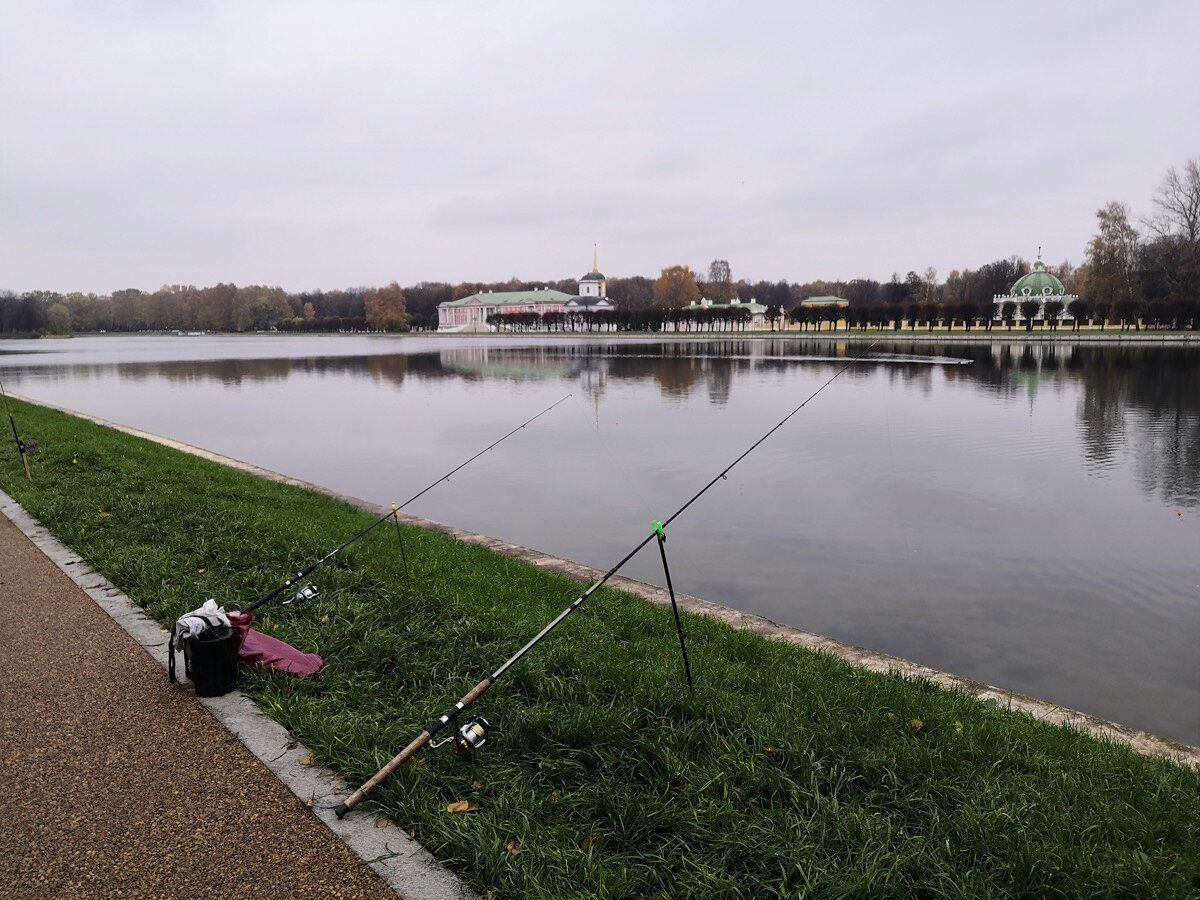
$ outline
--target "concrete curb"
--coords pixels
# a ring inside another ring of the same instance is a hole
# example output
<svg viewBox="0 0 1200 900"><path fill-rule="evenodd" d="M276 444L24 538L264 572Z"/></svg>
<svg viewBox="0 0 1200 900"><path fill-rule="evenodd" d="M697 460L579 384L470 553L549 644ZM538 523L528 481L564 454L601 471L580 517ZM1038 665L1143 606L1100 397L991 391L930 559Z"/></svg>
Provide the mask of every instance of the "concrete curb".
<svg viewBox="0 0 1200 900"><path fill-rule="evenodd" d="M196 698L265 765L400 896L412 900L479 900L477 896L407 833L389 821L383 828L378 823L384 820L362 813L339 820L332 809L349 793L345 784L329 770L300 763L311 752L259 710L255 703L238 690L220 697ZM16 527L162 666L167 669L168 635L123 593L57 539L10 496L0 490L0 510Z"/></svg>

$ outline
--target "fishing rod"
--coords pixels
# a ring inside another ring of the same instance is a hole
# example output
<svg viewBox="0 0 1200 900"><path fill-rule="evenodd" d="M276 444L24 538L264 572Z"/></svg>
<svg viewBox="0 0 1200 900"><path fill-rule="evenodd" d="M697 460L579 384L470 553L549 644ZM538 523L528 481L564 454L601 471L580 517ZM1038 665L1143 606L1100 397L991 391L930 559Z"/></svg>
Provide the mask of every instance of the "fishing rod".
<svg viewBox="0 0 1200 900"><path fill-rule="evenodd" d="M32 441L27 444L19 435L7 394L3 387L2 381L0 381L0 393L3 397L14 440L22 461L27 480L32 480L31 472L27 454L35 448L36 444Z"/></svg>
<svg viewBox="0 0 1200 900"><path fill-rule="evenodd" d="M274 599L300 581L323 564L389 519L394 519L399 530L398 512L422 496L434 487L445 481L472 462L573 395L569 393L557 401L530 418L431 483L400 505L393 504L390 511L313 563L286 580L283 584L259 598L243 611L252 612ZM306 587L298 591L295 599L300 600L308 599L316 593L314 588Z"/></svg>
<svg viewBox="0 0 1200 900"><path fill-rule="evenodd" d="M675 520L736 466L861 358L850 360L825 382L719 473L669 517L661 522L655 521L650 533L618 562L591 585L521 648L493 672L487 676L433 722L382 768L343 802L333 808L339 819L343 818L394 771L454 721L513 666L547 636L650 542L661 537L666 526ZM488 723L483 718L472 718L452 738L452 748L457 751L477 748L487 740Z"/></svg>

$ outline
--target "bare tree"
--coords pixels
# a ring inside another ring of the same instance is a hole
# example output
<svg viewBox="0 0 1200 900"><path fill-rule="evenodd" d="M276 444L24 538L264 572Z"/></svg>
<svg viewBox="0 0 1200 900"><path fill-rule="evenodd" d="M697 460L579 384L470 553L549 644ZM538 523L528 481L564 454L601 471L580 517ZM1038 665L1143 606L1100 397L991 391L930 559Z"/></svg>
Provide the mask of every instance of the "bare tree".
<svg viewBox="0 0 1200 900"><path fill-rule="evenodd" d="M708 271L708 276L706 284L706 293L713 302L719 304L729 304L735 293L732 279L730 266L727 260L713 260L710 264Z"/></svg>
<svg viewBox="0 0 1200 900"><path fill-rule="evenodd" d="M1190 244L1200 243L1200 160L1193 159L1184 164L1182 174L1173 167L1169 168L1153 197L1153 201L1158 214L1143 220L1144 224L1158 237L1180 236Z"/></svg>
<svg viewBox="0 0 1200 900"><path fill-rule="evenodd" d="M922 289L924 302L933 303L937 301L937 268L930 266L925 269L922 280L923 284Z"/></svg>

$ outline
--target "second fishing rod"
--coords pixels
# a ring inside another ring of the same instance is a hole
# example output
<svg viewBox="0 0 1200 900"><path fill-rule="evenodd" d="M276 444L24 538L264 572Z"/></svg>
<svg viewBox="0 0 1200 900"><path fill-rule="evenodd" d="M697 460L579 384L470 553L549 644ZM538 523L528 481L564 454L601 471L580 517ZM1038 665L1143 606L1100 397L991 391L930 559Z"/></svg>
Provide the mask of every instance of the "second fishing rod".
<svg viewBox="0 0 1200 900"><path fill-rule="evenodd" d="M20 436L13 416L7 393L4 389L2 381L0 381L0 396L2 396L10 424L12 433L24 470L27 480L32 480L31 471L27 454L36 448L36 442L23 440Z"/></svg>
<svg viewBox="0 0 1200 900"><path fill-rule="evenodd" d="M400 505L393 504L391 510L322 557L290 577L282 584L262 596L245 608L245 612L252 612L275 599L301 581L320 566L388 520L393 518L399 530L398 512L456 473L572 396L568 394L525 421L432 482ZM315 594L315 589L302 589L297 594L297 598L302 600Z"/></svg>
<svg viewBox="0 0 1200 900"><path fill-rule="evenodd" d="M828 379L721 471L665 520L654 522L651 532L506 661L469 691L455 704L444 712L373 776L344 801L333 808L339 819L343 818L361 802L369 793L445 728L449 726L522 658L544 639L648 544L655 540L663 541L666 527L680 516L718 482L854 364L859 358L849 360ZM469 750L482 745L487 738L488 724L483 718L469 720L452 738L454 750Z"/></svg>

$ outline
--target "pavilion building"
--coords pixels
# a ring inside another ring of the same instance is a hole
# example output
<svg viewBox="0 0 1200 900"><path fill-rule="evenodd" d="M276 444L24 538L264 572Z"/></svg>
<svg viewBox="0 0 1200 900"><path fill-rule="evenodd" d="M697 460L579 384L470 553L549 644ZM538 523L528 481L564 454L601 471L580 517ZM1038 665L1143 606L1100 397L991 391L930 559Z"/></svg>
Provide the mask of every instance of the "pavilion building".
<svg viewBox="0 0 1200 900"><path fill-rule="evenodd" d="M993 322L1003 321L1003 305L1007 302L1016 303L1014 321L1021 322L1025 321L1020 305L1027 301L1039 301L1039 308L1033 317L1034 321L1041 322L1045 320L1045 306L1048 301L1058 301L1063 303L1061 321L1073 321L1073 317L1067 310L1068 305L1079 297L1069 294L1060 279L1046 269L1039 255L1031 271L1020 278L1014 283L1008 294L996 294L993 300L994 305Z"/></svg>

